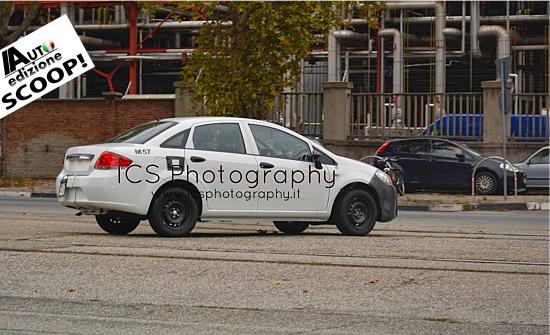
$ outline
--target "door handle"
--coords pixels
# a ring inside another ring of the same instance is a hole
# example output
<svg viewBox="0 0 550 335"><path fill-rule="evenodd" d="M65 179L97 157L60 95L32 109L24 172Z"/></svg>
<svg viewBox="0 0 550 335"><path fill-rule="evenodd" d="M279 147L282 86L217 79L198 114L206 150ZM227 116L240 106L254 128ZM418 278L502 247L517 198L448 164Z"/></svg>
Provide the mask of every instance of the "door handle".
<svg viewBox="0 0 550 335"><path fill-rule="evenodd" d="M260 166L261 168L266 169L270 169L274 167L274 165L270 163L262 162L261 161Z"/></svg>
<svg viewBox="0 0 550 335"><path fill-rule="evenodd" d="M194 163L202 162L206 161L206 159L202 157L195 156L191 156L190 158L191 162L196 162Z"/></svg>

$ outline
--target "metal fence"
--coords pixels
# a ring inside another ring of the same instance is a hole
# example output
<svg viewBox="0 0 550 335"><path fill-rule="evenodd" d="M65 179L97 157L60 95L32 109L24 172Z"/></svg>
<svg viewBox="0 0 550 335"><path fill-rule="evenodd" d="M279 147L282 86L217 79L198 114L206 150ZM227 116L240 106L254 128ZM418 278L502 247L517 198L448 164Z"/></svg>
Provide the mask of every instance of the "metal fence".
<svg viewBox="0 0 550 335"><path fill-rule="evenodd" d="M398 137L427 136L480 140L482 135L482 93L449 93L445 94L425 93L393 94L359 93L352 93L350 99L351 106L350 137L354 139L381 139Z"/></svg>
<svg viewBox="0 0 550 335"><path fill-rule="evenodd" d="M303 135L318 138L322 138L322 127L323 93L303 93L283 92L276 99L274 109L269 115L267 121L282 125Z"/></svg>
<svg viewBox="0 0 550 335"><path fill-rule="evenodd" d="M546 93L521 93L513 95L513 111L510 117L510 137L515 140L521 141L534 140L548 140L550 123L548 114L550 106L550 95Z"/></svg>

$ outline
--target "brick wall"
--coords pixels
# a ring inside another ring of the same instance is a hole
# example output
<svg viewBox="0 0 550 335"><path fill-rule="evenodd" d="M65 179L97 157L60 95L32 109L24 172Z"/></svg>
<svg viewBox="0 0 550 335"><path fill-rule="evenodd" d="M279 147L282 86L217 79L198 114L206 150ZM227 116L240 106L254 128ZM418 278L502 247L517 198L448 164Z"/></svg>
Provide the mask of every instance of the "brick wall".
<svg viewBox="0 0 550 335"><path fill-rule="evenodd" d="M103 142L121 132L137 125L154 119L151 110L160 118L174 117L174 99L150 100L118 100L107 99L53 100L38 100L11 114L2 120L2 138L3 150L2 175L6 177L14 177L51 178L57 176L62 167L64 154L68 147Z"/></svg>

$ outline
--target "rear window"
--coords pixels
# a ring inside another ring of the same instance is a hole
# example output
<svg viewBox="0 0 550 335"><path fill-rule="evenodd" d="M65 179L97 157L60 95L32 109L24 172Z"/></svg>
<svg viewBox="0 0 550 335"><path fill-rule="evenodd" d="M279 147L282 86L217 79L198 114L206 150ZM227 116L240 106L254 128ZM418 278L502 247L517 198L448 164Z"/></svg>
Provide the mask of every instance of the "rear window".
<svg viewBox="0 0 550 335"><path fill-rule="evenodd" d="M140 125L120 134L106 142L110 143L126 143L143 144L176 124L176 122L170 121L155 121Z"/></svg>

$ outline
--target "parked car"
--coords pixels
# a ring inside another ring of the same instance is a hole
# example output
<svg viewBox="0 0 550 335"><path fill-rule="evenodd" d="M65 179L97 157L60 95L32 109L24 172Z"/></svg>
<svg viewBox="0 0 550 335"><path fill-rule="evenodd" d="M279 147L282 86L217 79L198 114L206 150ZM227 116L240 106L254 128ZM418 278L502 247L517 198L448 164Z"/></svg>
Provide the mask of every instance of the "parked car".
<svg viewBox="0 0 550 335"><path fill-rule="evenodd" d="M422 135L439 136L448 137L452 139L460 139L461 141L474 140L481 137L483 126L483 115L479 114L445 114L437 117L435 121L427 126L422 132ZM518 140L543 141L547 139L549 135L548 125L549 123L548 115L522 115L512 114L510 117L510 136Z"/></svg>
<svg viewBox="0 0 550 335"><path fill-rule="evenodd" d="M458 191L471 190L471 176L475 165L485 157L465 146L447 140L434 138L412 138L414 139L391 140L386 142L379 147L375 154L379 156L394 157L399 165L403 168L406 190L423 189L434 189ZM476 194L489 194L503 193L504 165L501 161L493 160L487 160L478 167L474 180ZM521 170L511 166L507 166L507 185L510 192L514 192L514 170L518 179L518 191L525 191L525 174Z"/></svg>
<svg viewBox="0 0 550 335"><path fill-rule="evenodd" d="M155 232L162 236L180 236L189 234L199 219L226 217L236 218L251 217L274 219L276 228L286 233L301 233L311 224L335 224L342 233L348 235L367 235L378 221L390 221L397 215L396 192L388 175L370 165L336 155L310 140L281 126L256 120L220 117L194 117L166 119L141 125L126 132L103 144L74 147L67 150L63 169L55 181L58 200L62 205L80 210L84 214L95 215L99 227L112 234L127 234L136 228L141 220L147 219Z"/></svg>
<svg viewBox="0 0 550 335"><path fill-rule="evenodd" d="M517 167L523 170L526 174L526 185L527 189L550 189L550 175L549 152L550 146L546 146L541 148L531 155L521 163L516 164Z"/></svg>

